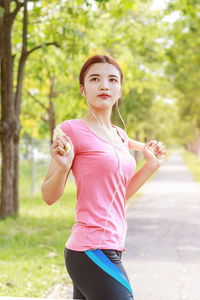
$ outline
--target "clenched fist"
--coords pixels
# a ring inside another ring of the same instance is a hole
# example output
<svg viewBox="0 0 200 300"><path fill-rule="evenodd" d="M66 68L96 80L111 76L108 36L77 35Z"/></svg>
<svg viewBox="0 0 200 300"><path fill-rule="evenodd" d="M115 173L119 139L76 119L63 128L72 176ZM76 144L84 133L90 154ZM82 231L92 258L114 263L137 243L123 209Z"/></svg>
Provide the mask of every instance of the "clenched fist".
<svg viewBox="0 0 200 300"><path fill-rule="evenodd" d="M51 146L50 153L54 160L57 162L59 170L60 169L68 170L70 169L73 162L74 156L74 149L73 144L71 141L70 137L67 136L58 125L54 130L53 141L52 145Z"/></svg>

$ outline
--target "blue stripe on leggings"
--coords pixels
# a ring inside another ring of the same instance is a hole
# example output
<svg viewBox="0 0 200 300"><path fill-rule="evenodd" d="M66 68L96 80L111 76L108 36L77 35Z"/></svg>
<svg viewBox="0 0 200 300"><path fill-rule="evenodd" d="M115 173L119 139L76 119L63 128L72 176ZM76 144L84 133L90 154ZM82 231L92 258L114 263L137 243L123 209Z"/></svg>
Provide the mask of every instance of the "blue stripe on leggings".
<svg viewBox="0 0 200 300"><path fill-rule="evenodd" d="M119 282L124 286L133 294L133 292L129 283L126 277L122 271L109 260L107 256L103 253L101 249L96 249L94 250L88 250L84 251L89 258L93 261L101 268L107 273L117 280Z"/></svg>

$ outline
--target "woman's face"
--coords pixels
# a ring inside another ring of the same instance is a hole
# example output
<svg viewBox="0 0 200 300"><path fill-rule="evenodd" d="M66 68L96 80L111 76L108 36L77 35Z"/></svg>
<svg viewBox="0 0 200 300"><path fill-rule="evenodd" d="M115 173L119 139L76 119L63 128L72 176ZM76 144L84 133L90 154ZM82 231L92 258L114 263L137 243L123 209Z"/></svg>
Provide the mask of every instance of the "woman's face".
<svg viewBox="0 0 200 300"><path fill-rule="evenodd" d="M85 77L84 82L84 87L80 86L81 93L85 92L86 97L88 104L97 108L112 108L115 103L121 96L121 91L120 74L117 68L113 65L109 63L96 63L91 65ZM106 98L101 98L99 95L101 94L107 94L110 96Z"/></svg>

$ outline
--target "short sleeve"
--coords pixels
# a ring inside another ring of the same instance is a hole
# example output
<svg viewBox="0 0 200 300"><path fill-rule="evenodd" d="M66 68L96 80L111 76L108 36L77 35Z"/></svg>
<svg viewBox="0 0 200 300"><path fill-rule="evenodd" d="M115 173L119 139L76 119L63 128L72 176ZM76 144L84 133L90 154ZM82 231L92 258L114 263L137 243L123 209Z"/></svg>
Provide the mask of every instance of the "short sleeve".
<svg viewBox="0 0 200 300"><path fill-rule="evenodd" d="M62 130L70 139L73 144L74 150L74 152L75 156L78 151L78 145L75 133L74 133L73 129L69 123L69 119L68 121L63 121L62 123L58 124L54 130L59 126Z"/></svg>

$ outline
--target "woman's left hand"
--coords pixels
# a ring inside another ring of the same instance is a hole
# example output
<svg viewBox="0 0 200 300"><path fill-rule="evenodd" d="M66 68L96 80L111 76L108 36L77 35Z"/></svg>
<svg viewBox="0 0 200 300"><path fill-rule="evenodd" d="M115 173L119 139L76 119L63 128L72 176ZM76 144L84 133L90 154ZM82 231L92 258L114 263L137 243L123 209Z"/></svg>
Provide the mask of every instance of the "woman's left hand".
<svg viewBox="0 0 200 300"><path fill-rule="evenodd" d="M143 150L143 152L147 160L151 162L151 163L157 167L161 167L160 166L164 161L164 160L166 153L166 149L164 145L162 145L162 142L157 142L156 140L152 140L150 141L145 143Z"/></svg>

